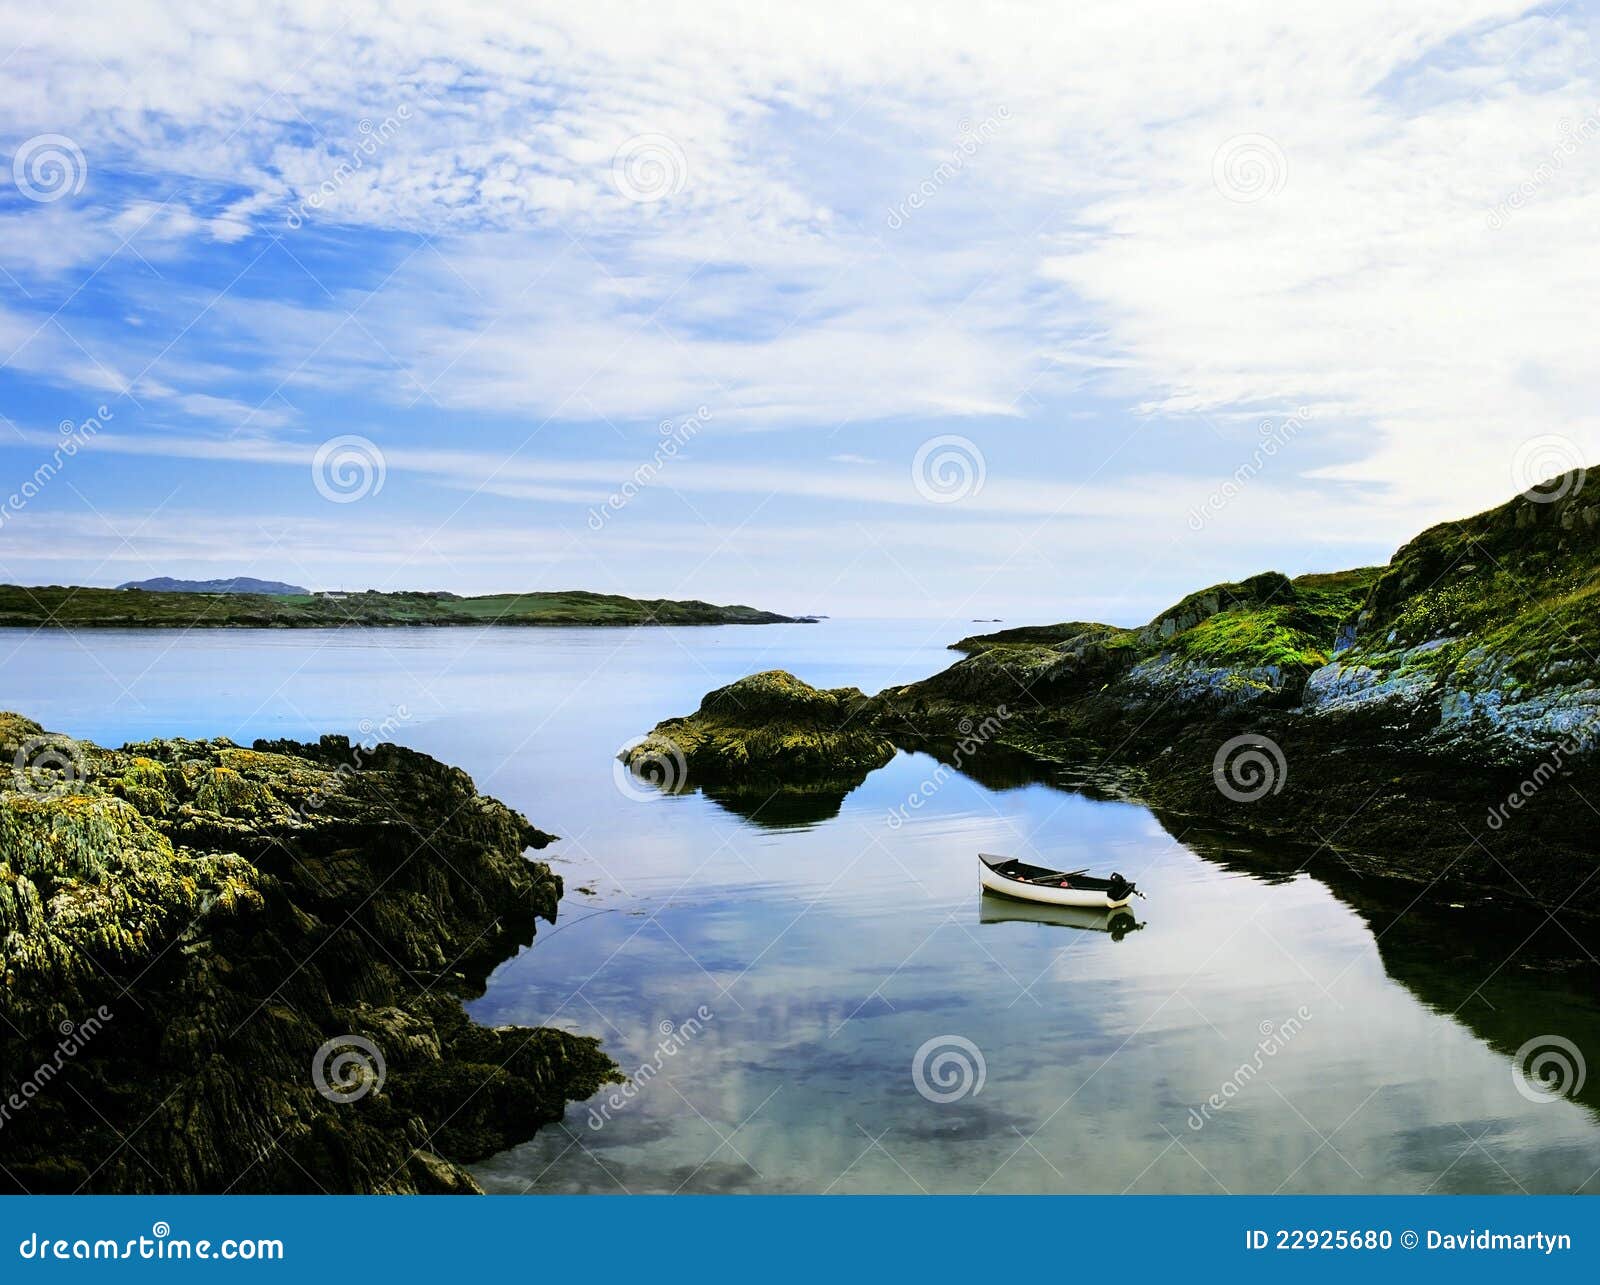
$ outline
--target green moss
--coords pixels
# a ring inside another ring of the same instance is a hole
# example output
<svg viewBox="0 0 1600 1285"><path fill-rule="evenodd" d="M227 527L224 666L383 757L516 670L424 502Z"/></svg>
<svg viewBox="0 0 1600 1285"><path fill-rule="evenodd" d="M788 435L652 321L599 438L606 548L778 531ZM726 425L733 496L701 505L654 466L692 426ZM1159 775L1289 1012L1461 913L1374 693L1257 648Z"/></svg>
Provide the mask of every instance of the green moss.
<svg viewBox="0 0 1600 1285"><path fill-rule="evenodd" d="M1363 569L1270 582L1263 576L1244 585L1259 585L1266 600L1221 610L1202 619L1166 640L1165 647L1185 660L1201 665L1247 669L1273 666L1307 672L1328 662L1341 626L1355 617L1380 572L1376 567ZM1206 591L1213 601L1239 596L1240 585ZM1192 604L1198 596L1184 600Z"/></svg>
<svg viewBox="0 0 1600 1285"><path fill-rule="evenodd" d="M684 789L694 780L709 782L735 779L830 780L880 766L894 756L893 744L870 724L867 698L858 688L816 689L784 671L766 671L709 693L693 716L662 721L644 740L624 752L623 761L646 779L665 789Z"/></svg>

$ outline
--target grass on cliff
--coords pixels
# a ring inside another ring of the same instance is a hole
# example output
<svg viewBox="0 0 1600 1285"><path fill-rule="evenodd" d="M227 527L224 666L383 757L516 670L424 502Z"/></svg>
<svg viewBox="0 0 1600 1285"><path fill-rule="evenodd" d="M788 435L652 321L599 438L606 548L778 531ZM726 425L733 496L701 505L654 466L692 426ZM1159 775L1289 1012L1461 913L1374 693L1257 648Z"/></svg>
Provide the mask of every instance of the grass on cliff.
<svg viewBox="0 0 1600 1285"><path fill-rule="evenodd" d="M1275 666L1309 671L1329 662L1340 625L1351 621L1361 607L1381 569L1363 568L1344 572L1303 576L1288 583L1281 595L1284 601L1218 612L1172 638L1167 646L1181 658L1198 664L1245 668Z"/></svg>
<svg viewBox="0 0 1600 1285"><path fill-rule="evenodd" d="M1570 662L1592 675L1600 664L1600 488L1585 488L1581 479L1568 479L1566 498L1549 502L1519 498L1474 517L1432 527L1400 549L1373 589L1371 619L1358 649L1361 661L1382 664L1387 653L1445 639L1458 640L1407 662L1440 670L1479 664L1491 656L1521 680L1533 680L1555 663Z"/></svg>
<svg viewBox="0 0 1600 1285"><path fill-rule="evenodd" d="M1042 662L1050 657L1038 654L1041 647L1062 651L1088 641L1124 658L1126 664L1168 653L1197 664L1249 668L1276 666L1309 670L1328 662L1341 625L1353 620L1383 569L1371 567L1333 573L1305 575L1292 580L1270 573L1242 583L1220 585L1194 592L1140 630L1078 622L1039 626L1025 626L960 640L954 648L973 654L998 648ZM1161 623L1204 614L1198 622L1163 637Z"/></svg>

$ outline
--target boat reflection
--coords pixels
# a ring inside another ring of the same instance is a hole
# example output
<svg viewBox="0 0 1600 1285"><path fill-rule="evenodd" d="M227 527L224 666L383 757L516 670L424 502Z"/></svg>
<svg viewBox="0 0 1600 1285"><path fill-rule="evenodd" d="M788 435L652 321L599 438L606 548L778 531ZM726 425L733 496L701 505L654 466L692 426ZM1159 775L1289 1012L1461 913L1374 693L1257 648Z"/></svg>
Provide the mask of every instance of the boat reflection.
<svg viewBox="0 0 1600 1285"><path fill-rule="evenodd" d="M1109 909L1045 905L1004 896L983 890L979 899L979 923L1028 922L1108 933L1119 942L1124 936L1145 926L1128 906Z"/></svg>

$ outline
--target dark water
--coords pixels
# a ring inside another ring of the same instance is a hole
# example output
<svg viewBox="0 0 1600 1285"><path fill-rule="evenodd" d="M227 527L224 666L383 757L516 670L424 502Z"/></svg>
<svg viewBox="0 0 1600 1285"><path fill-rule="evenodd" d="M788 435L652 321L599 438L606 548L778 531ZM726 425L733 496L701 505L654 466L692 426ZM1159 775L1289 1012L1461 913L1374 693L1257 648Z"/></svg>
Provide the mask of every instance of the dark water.
<svg viewBox="0 0 1600 1285"><path fill-rule="evenodd" d="M661 717L690 710L709 687L780 665L819 685L858 684L870 691L927 675L955 658L942 646L960 627L832 621L816 626L702 629L0 634L1 702L58 730L112 744L147 736L383 735L465 767L481 786L564 838L545 854L568 880L561 923L497 972L473 1014L486 1023L554 1024L598 1035L637 1083L631 1096L574 1107L563 1124L475 1169L490 1191L1089 1191L1565 1192L1600 1189L1596 1083L1550 1100L1518 1089L1514 1054L1538 1036L1569 1039L1588 1063L1600 1058L1600 1012L1588 944L1559 921L1407 909L1412 893L1371 887L1340 867L1297 872L1302 855L1248 850L1174 833L1149 811L1011 777L984 784L903 753L818 821L755 825L698 794L660 796L614 779L614 752ZM982 849L1125 872L1150 893L1127 920L1040 914L979 897L974 853ZM890 812L915 791L928 797L909 825L890 826Z"/></svg>

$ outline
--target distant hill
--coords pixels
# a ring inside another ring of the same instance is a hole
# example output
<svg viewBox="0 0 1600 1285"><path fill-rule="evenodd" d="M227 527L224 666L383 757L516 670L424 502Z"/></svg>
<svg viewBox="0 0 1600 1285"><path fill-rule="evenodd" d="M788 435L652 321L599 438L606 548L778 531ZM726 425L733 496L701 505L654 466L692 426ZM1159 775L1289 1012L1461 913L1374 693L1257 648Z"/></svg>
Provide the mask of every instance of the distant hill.
<svg viewBox="0 0 1600 1285"><path fill-rule="evenodd" d="M159 580L136 585L154 593L80 587L0 585L0 627L24 626L197 628L202 627L308 627L442 625L549 626L767 624L803 620L740 605L724 606L697 601L645 600L580 591L543 592L462 597L440 592L338 592L307 594L282 585L269 592L248 592L234 588L165 589L182 582ZM248 585L241 581L198 582L207 586Z"/></svg>
<svg viewBox="0 0 1600 1285"><path fill-rule="evenodd" d="M303 587L281 582L244 577L207 580L184 580L167 577L159 577L145 580L123 583L118 589L170 593L230 593L287 596L309 596L309 591Z"/></svg>

